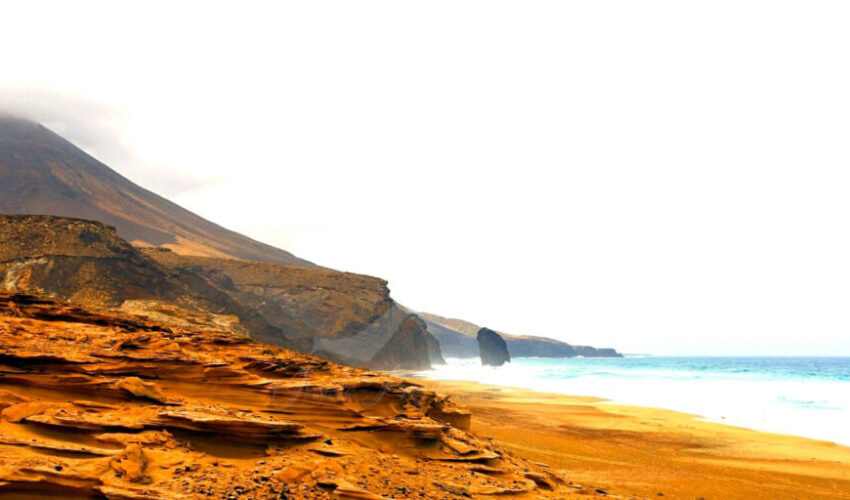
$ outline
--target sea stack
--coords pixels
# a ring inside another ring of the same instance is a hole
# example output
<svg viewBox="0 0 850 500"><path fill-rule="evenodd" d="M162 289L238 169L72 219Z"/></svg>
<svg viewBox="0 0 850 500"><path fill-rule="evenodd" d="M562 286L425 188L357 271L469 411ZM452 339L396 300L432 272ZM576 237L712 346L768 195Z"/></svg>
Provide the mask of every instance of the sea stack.
<svg viewBox="0 0 850 500"><path fill-rule="evenodd" d="M496 332L487 328L481 328L478 332L477 337L482 365L493 366L501 366L506 362L510 362L510 357L505 340Z"/></svg>

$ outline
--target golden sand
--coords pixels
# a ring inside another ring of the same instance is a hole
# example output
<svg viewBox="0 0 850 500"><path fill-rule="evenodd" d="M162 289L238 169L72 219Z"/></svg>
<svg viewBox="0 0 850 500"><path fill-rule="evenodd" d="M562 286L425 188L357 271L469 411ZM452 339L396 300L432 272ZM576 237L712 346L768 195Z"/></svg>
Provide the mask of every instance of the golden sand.
<svg viewBox="0 0 850 500"><path fill-rule="evenodd" d="M464 382L423 382L428 388L453 395L454 401L473 410L472 431L481 437L492 437L497 445L564 471L564 477L578 484L589 483L614 495L687 500L739 499L743 500L770 499L850 499L850 448L826 442L797 437L765 433L703 421L694 416L672 411L610 404L601 399L566 396Z"/></svg>

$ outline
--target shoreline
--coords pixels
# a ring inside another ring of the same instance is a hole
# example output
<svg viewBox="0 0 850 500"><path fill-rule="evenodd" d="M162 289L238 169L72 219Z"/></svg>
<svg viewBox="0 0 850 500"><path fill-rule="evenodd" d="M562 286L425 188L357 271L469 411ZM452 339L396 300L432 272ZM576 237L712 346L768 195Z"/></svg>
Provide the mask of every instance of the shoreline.
<svg viewBox="0 0 850 500"><path fill-rule="evenodd" d="M850 418L850 380L846 378L847 363L830 363L825 360L842 360L846 358L780 358L786 361L776 364L765 362L768 358L738 357L755 361L742 363L731 361L729 357L670 357L671 362L641 361L646 358L624 358L612 361L604 358L590 362L576 362L572 357L556 364L547 358L520 358L515 362L495 370L463 359L453 358L433 370L414 372L411 376L437 381L472 381L539 392L605 398L610 404L664 409L698 416L706 421L768 433L789 435L834 442L843 446L850 446L850 428L845 424ZM816 377L812 370L820 370Z"/></svg>
<svg viewBox="0 0 850 500"><path fill-rule="evenodd" d="M501 446L559 471L566 480L592 486L623 497L693 499L850 499L850 447L831 442L790 435L769 433L707 420L701 416L664 409L625 405L590 396L573 396L467 381L435 380L404 374L427 388L451 395L453 401L472 410L472 432L495 441Z"/></svg>

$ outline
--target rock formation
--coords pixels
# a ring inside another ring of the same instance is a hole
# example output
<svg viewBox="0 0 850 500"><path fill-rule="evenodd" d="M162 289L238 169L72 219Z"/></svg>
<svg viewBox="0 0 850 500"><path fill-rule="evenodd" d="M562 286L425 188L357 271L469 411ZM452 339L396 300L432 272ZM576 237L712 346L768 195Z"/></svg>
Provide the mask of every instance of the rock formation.
<svg viewBox="0 0 850 500"><path fill-rule="evenodd" d="M431 368L432 345L430 346L428 340L430 336L423 321L415 315L409 314L402 321L397 331L373 358L370 364L374 368L387 370L403 368L422 370Z"/></svg>
<svg viewBox="0 0 850 500"><path fill-rule="evenodd" d="M0 286L19 292L48 295L100 308L111 308L147 316L159 321L180 326L207 329L227 328L246 333L262 341L358 366L415 369L428 368L430 359L441 361L436 343L418 319L421 331L414 333L410 327L403 331L402 324L407 314L392 301L385 280L325 269L232 260L181 256L165 249L137 249L119 237L115 229L97 222L47 216L0 216ZM374 360L381 351L381 360Z"/></svg>
<svg viewBox="0 0 850 500"><path fill-rule="evenodd" d="M574 492L558 471L521 458L469 433L470 414L446 398L397 377L338 365L325 360L263 344L230 332L202 331L166 325L136 316L94 311L51 300L0 291L0 498L102 498L111 500L220 499L300 499L478 498L510 494L520 498L572 498ZM407 332L417 321L408 315L402 322Z"/></svg>
<svg viewBox="0 0 850 500"><path fill-rule="evenodd" d="M481 361L483 365L494 366L501 366L506 362L510 362L510 356L506 342L499 334L494 331L487 328L481 328L477 334L477 340L479 347Z"/></svg>
<svg viewBox="0 0 850 500"><path fill-rule="evenodd" d="M97 222L49 216L0 215L0 286L14 291L56 297L99 308L117 308L140 313L185 326L192 325L198 328L220 328L224 326L253 335L262 340L288 347L297 347L281 330L268 324L256 312L234 301L224 294L201 283L191 284L147 257L118 236L114 228Z"/></svg>

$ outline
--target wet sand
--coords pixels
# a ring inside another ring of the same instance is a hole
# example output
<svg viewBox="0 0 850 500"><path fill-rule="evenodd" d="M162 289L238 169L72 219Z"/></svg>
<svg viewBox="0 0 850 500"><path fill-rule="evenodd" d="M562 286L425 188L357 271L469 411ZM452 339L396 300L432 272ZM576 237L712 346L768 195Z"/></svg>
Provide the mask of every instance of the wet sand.
<svg viewBox="0 0 850 500"><path fill-rule="evenodd" d="M525 457L561 470L564 478L577 484L591 484L617 496L696 500L733 499L799 499L803 500L850 499L850 448L823 441L766 433L701 421L697 417L673 411L617 405L593 398L564 396L467 382L440 382L419 380L429 388L453 395L451 399L473 410L472 431L482 437L493 438L499 445Z"/></svg>

